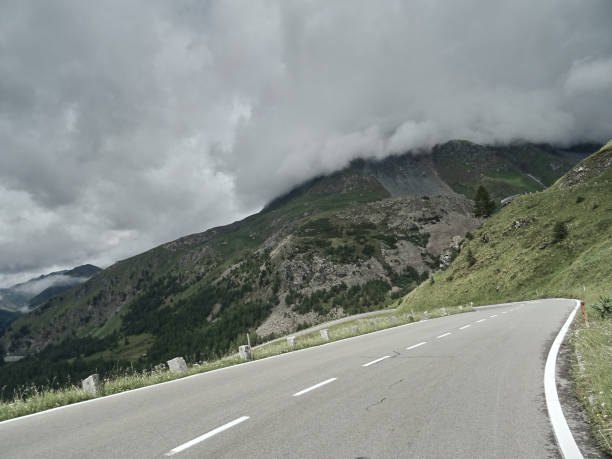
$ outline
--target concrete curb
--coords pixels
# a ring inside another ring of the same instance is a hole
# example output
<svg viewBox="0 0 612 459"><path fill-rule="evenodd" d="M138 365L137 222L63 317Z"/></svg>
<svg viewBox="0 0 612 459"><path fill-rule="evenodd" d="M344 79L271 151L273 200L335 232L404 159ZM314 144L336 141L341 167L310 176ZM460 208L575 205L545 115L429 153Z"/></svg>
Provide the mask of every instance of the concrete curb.
<svg viewBox="0 0 612 459"><path fill-rule="evenodd" d="M548 354L545 366L544 383L546 403L549 416L560 451L564 458L569 459L582 459L583 456L575 441L562 410L558 395L556 384L556 363L560 347L573 320L580 305L580 301L575 299L576 305L565 322L555 339Z"/></svg>

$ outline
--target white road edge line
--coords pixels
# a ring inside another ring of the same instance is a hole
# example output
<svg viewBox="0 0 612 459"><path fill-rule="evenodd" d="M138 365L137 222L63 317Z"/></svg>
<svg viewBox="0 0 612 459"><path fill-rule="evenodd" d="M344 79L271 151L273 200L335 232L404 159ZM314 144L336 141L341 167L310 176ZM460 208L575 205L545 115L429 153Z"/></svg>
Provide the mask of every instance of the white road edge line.
<svg viewBox="0 0 612 459"><path fill-rule="evenodd" d="M565 418L559 401L556 384L556 363L560 347L580 305L580 301L576 300L576 305L556 337L548 354L545 367L544 378L544 383L545 395L548 413L559 448L562 454L566 458L583 458L579 448L576 443Z"/></svg>
<svg viewBox="0 0 612 459"><path fill-rule="evenodd" d="M293 394L294 397L300 396L306 393L311 391L337 380L338 379L334 377L319 383Z"/></svg>
<svg viewBox="0 0 612 459"><path fill-rule="evenodd" d="M481 319L477 321L476 322L476 323L480 323L486 321L486 319Z"/></svg>
<svg viewBox="0 0 612 459"><path fill-rule="evenodd" d="M439 339L447 336L451 334L451 332L446 332L448 333L445 333L441 335L437 336L437 339Z"/></svg>
<svg viewBox="0 0 612 459"><path fill-rule="evenodd" d="M470 327L471 325L469 324L464 326L463 326L459 328L459 330L463 330Z"/></svg>
<svg viewBox="0 0 612 459"><path fill-rule="evenodd" d="M379 358L372 361L362 365L362 367L367 367L371 365L375 364L384 360L391 357L389 355Z"/></svg>
<svg viewBox="0 0 612 459"><path fill-rule="evenodd" d="M210 431L190 441L178 446L165 454L165 456L171 456L175 454L179 453L211 437L228 429L249 419L249 416L243 416L237 419Z"/></svg>
<svg viewBox="0 0 612 459"><path fill-rule="evenodd" d="M427 342L424 341L406 348L406 350L411 350L426 344Z"/></svg>

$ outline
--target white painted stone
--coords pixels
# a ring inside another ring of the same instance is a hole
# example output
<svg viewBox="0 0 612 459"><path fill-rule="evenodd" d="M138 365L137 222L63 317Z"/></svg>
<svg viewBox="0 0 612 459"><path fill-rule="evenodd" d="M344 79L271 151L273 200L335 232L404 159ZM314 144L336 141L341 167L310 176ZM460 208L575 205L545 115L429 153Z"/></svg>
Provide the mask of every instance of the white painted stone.
<svg viewBox="0 0 612 459"><path fill-rule="evenodd" d="M357 325L353 325L351 328L351 332L354 334L359 334L359 327Z"/></svg>
<svg viewBox="0 0 612 459"><path fill-rule="evenodd" d="M285 339L287 339L287 342L288 346L293 347L295 346L296 342L296 337L294 336L289 336Z"/></svg>
<svg viewBox="0 0 612 459"><path fill-rule="evenodd" d="M185 361L183 357L177 357L173 359L168 361L167 362L170 372L177 374L181 374L187 372L187 366Z"/></svg>
<svg viewBox="0 0 612 459"><path fill-rule="evenodd" d="M246 360L252 360L252 351L250 346L246 345L241 345L243 346L239 346L239 354L241 359Z"/></svg>
<svg viewBox="0 0 612 459"><path fill-rule="evenodd" d="M320 329L320 334L323 339L328 340L329 340L329 334L328 329L322 329L321 331Z"/></svg>
<svg viewBox="0 0 612 459"><path fill-rule="evenodd" d="M82 381L82 387L85 392L94 395L100 395L102 391L103 387L103 383L100 379L99 374L93 374L88 377Z"/></svg>

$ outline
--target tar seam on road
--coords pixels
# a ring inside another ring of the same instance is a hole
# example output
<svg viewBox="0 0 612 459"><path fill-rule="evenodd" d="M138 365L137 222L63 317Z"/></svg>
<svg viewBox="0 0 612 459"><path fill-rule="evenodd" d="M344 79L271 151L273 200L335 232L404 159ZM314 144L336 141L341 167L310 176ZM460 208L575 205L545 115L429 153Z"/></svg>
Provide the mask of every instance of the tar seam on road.
<svg viewBox="0 0 612 459"><path fill-rule="evenodd" d="M463 326L459 328L459 330L463 330L470 327L471 325L469 324L464 326Z"/></svg>
<svg viewBox="0 0 612 459"><path fill-rule="evenodd" d="M419 343L406 348L406 350L411 350L421 346L427 343L427 342L424 341Z"/></svg>
<svg viewBox="0 0 612 459"><path fill-rule="evenodd" d="M362 365L362 367L367 367L371 365L375 364L384 360L391 357L389 355L379 358L372 361Z"/></svg>
<svg viewBox="0 0 612 459"><path fill-rule="evenodd" d="M580 305L580 301L576 300L576 305L556 337L548 354L545 366L544 383L545 395L548 413L559 448L563 456L567 459L578 459L583 457L575 441L562 410L558 396L556 384L556 363L559 349Z"/></svg>
<svg viewBox="0 0 612 459"><path fill-rule="evenodd" d="M211 437L228 429L249 419L249 416L243 416L208 432L190 441L178 446L164 455L166 456L171 456L191 447Z"/></svg>
<svg viewBox="0 0 612 459"><path fill-rule="evenodd" d="M306 393L323 386L336 380L338 379L334 377L326 380L320 383L314 385L298 392L292 395L295 397L300 396Z"/></svg>
<svg viewBox="0 0 612 459"><path fill-rule="evenodd" d="M448 333L445 333L441 335L437 336L437 339L439 339L447 336L451 334L451 332L446 332Z"/></svg>

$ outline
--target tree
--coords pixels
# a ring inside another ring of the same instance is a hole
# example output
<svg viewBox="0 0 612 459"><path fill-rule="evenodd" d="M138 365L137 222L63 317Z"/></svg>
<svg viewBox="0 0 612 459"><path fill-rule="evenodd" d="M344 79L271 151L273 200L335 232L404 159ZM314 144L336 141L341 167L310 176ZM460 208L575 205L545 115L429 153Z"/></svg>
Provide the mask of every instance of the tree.
<svg viewBox="0 0 612 459"><path fill-rule="evenodd" d="M564 222L559 221L557 222L556 222L553 228L553 242L556 243L561 241L565 239L568 235L568 231L567 227Z"/></svg>
<svg viewBox="0 0 612 459"><path fill-rule="evenodd" d="M471 249L468 249L468 251L466 257L467 262L470 267L474 265L476 262L477 261L474 255L473 254Z"/></svg>
<svg viewBox="0 0 612 459"><path fill-rule="evenodd" d="M480 185L477 190L475 196L474 213L476 217L489 217L494 211L496 207L495 202L491 198L489 193L484 186Z"/></svg>

